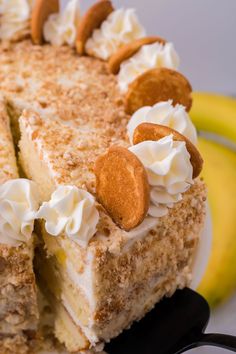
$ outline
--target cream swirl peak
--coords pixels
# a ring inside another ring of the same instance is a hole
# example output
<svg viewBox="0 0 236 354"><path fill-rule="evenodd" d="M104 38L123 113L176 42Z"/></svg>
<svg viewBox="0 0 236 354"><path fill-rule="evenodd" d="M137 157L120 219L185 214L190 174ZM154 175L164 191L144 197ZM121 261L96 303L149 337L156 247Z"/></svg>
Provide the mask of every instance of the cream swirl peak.
<svg viewBox="0 0 236 354"><path fill-rule="evenodd" d="M59 46L66 44L73 46L75 43L77 26L80 18L80 8L78 0L70 0L62 12L58 14L51 14L48 19L44 25L43 31L45 40L49 42L54 45Z"/></svg>
<svg viewBox="0 0 236 354"><path fill-rule="evenodd" d="M142 123L152 123L166 126L171 128L177 131L188 138L195 146L197 143L197 133L196 129L189 116L184 106L178 104L175 106L172 105L172 101L170 99L169 101L163 102L158 103L153 106L149 106L143 107L134 113L129 122L127 127L129 139L132 145L133 141L133 135L136 127Z"/></svg>
<svg viewBox="0 0 236 354"><path fill-rule="evenodd" d="M99 214L96 208L94 197L89 193L74 186L59 186L56 191L52 195L50 201L43 203L37 215L37 217L45 220L45 228L48 233L53 236L57 236L64 232L67 236L83 247L86 247L90 239L94 236L99 219Z"/></svg>
<svg viewBox="0 0 236 354"><path fill-rule="evenodd" d="M193 168L190 160L190 156L187 150L184 142L174 141L172 134L157 141L145 141L129 148L129 150L137 156L143 164L147 171L149 183L151 187L151 202L148 214L153 217L160 217L166 215L168 212L168 208L174 207L172 205L182 199L182 193L186 192L193 183Z"/></svg>
<svg viewBox="0 0 236 354"><path fill-rule="evenodd" d="M118 77L118 81L121 92L126 92L130 83L135 80L138 76L142 74L149 69L158 68L164 67L176 70L179 66L179 58L176 52L172 43L160 44L162 43L155 43L142 46L142 48L133 56L127 60L122 63Z"/></svg>
<svg viewBox="0 0 236 354"><path fill-rule="evenodd" d="M29 33L29 23L31 15L31 11L33 0L0 0L0 39L5 40L14 40Z"/></svg>
<svg viewBox="0 0 236 354"><path fill-rule="evenodd" d="M0 243L15 246L17 246L23 242L27 242L30 240L34 226L34 221L36 217L36 213L39 205L37 192L37 188L35 183L26 179L14 179L6 182L0 186Z"/></svg>
<svg viewBox="0 0 236 354"><path fill-rule="evenodd" d="M92 37L87 41L85 48L88 54L99 58L105 60L110 59L108 58L118 50L121 46L141 37L145 36L145 30L139 22L134 9L122 9L124 8L113 11L103 23L99 29L94 30Z"/></svg>

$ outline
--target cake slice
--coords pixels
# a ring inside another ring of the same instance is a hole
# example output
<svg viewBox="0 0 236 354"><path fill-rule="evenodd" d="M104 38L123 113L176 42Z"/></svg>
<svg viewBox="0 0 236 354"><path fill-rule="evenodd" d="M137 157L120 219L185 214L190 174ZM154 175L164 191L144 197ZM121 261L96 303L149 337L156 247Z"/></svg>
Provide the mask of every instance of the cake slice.
<svg viewBox="0 0 236 354"><path fill-rule="evenodd" d="M129 232L125 232L114 223L108 213L97 203L96 207L99 212L99 221L96 234L85 247L72 240L62 231L58 237L53 237L46 231L45 222L40 220L41 244L37 251L37 269L40 284L47 294L55 310L55 333L57 338L64 343L69 351L76 351L94 348L116 336L135 321L141 319L163 296L171 296L176 289L185 287L191 280L192 264L200 233L204 223L206 192L204 183L197 179L191 187L166 215L156 220L147 218L141 226ZM111 143L111 138L101 133L101 129L79 127L75 127L72 122L66 125L58 121L42 118L38 113L31 111L24 111L20 119L21 138L20 145L20 160L23 169L28 178L32 178L39 186L42 201L49 201L52 193L60 186L75 186L95 195L95 184L94 165L97 157L106 152ZM123 139L118 142L128 147L127 139Z"/></svg>
<svg viewBox="0 0 236 354"><path fill-rule="evenodd" d="M0 234L0 350L1 354L16 353L25 353L29 351L27 340L35 337L37 326L38 315L36 293L35 277L33 271L32 263L33 259L33 244L32 240L29 244L23 243L16 247L1 243L1 236ZM0 99L0 186L9 180L18 178L18 174L13 143L11 135L8 116L6 112L4 100ZM2 226L0 232L2 233Z"/></svg>

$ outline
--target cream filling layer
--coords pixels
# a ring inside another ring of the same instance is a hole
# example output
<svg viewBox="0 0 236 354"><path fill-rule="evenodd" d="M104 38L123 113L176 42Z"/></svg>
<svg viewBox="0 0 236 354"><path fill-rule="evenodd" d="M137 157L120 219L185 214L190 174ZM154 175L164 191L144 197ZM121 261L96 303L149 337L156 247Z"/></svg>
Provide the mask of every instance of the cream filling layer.
<svg viewBox="0 0 236 354"><path fill-rule="evenodd" d="M127 313L125 310L120 312L118 317L112 320L107 328L101 332L94 322L91 319L89 326L83 326L75 312L71 307L66 297L62 295L62 303L73 321L82 331L93 346L97 344L102 340L107 342L111 338L117 336L126 328L128 328L133 321L141 319L145 314L149 310L155 305L155 303L161 299L166 291L166 289L161 285L167 281L170 282L168 290L173 291L176 289L185 287L190 280L190 268L184 267L181 271L175 274L169 273L165 275L154 275L147 284L148 291L144 291L139 297L138 301L135 300L131 312ZM131 287L127 293L127 298L130 297L135 288ZM160 285L160 292L155 290Z"/></svg>
<svg viewBox="0 0 236 354"><path fill-rule="evenodd" d="M86 265L83 273L78 273L74 266L73 265L68 259L66 262L66 266L68 275L70 279L77 288L83 292L85 296L89 303L91 310L94 311L96 307L96 299L94 290L93 285L94 284L93 279L93 268L92 266L93 258L92 254L88 254L87 260L86 261Z"/></svg>
<svg viewBox="0 0 236 354"><path fill-rule="evenodd" d="M99 342L97 335L93 329L93 326L91 322L89 326L84 326L81 322L78 317L73 310L70 305L68 301L64 295L61 296L63 305L72 319L75 324L79 327L90 342L93 346L94 345Z"/></svg>

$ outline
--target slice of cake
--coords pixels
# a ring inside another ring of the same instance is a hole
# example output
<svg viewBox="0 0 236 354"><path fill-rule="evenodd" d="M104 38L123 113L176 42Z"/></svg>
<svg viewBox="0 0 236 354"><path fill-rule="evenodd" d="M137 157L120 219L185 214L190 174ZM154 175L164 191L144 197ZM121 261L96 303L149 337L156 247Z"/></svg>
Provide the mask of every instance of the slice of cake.
<svg viewBox="0 0 236 354"><path fill-rule="evenodd" d="M56 317L55 328L56 336L72 351L90 348L117 335L134 321L140 319L148 311L164 296L169 296L177 289L188 285L191 278L191 267L199 235L204 222L206 197L204 184L197 179L190 190L184 194L183 200L176 203L166 216L159 219L147 218L141 226L130 232L126 232L118 227L100 205L96 205L99 212L99 221L96 234L87 245L83 243L79 244L66 235L65 229L56 237L51 236L45 229L45 224L41 222L41 232L46 249L42 246L38 251L38 270L43 288L47 288L47 293L55 308ZM95 177L92 169L97 156L105 152L109 140L95 131L88 131L41 118L37 113L25 111L20 119L20 124L22 137L20 142L21 162L27 176L37 182L42 192L42 200L50 200L52 191L61 185L73 185L95 194ZM45 218L49 226L51 213L64 193L60 192L51 199ZM58 224L63 216L58 209L57 220Z"/></svg>
<svg viewBox="0 0 236 354"><path fill-rule="evenodd" d="M11 207L16 208L17 199L21 197L20 184L16 183L14 191L12 186L8 185L12 180L17 181L18 175L14 148L10 131L9 121L3 100L0 103L0 350L1 354L10 353L26 353L28 350L28 339L34 338L36 333L38 316L35 279L32 266L33 256L33 241L19 243L16 239L8 237L11 227ZM10 194L15 191L19 194L14 196L16 204Z"/></svg>

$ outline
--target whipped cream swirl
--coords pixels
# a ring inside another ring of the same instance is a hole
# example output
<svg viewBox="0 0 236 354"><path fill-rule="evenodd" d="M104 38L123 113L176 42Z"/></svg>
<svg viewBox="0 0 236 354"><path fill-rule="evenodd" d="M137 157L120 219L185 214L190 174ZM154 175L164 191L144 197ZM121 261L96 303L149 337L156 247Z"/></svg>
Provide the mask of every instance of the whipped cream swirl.
<svg viewBox="0 0 236 354"><path fill-rule="evenodd" d="M14 180L9 180L0 186L0 243L1 243L13 246L18 246L23 242L27 243L30 239L34 228L34 222L39 204L38 200L37 187L35 183L26 179L16 179Z"/></svg>
<svg viewBox="0 0 236 354"><path fill-rule="evenodd" d="M163 102L158 103L153 106L149 106L143 107L134 113L129 122L127 127L129 139L132 145L133 141L133 135L135 130L137 126L143 123L152 123L166 126L171 128L177 131L188 138L193 144L197 145L197 133L196 129L191 120L184 106L178 104L175 106L172 105L172 101L170 99L169 101Z"/></svg>
<svg viewBox="0 0 236 354"><path fill-rule="evenodd" d="M130 83L136 79L139 76L150 69L164 67L176 70L179 66L179 58L176 52L172 43L160 44L162 43L155 43L153 44L145 45L133 56L127 60L122 63L118 77L118 83L121 91L126 92Z"/></svg>
<svg viewBox="0 0 236 354"><path fill-rule="evenodd" d="M90 239L94 236L99 219L99 214L96 208L94 197L89 193L74 186L59 186L56 191L52 195L50 201L43 203L37 215L37 217L45 220L45 228L48 233L53 236L57 236L64 232L67 236L83 247L87 246Z"/></svg>
<svg viewBox="0 0 236 354"><path fill-rule="evenodd" d="M29 29L30 25L29 24L31 16L31 11L33 0L0 0L0 39L5 40L16 40L20 37L29 34Z"/></svg>
<svg viewBox="0 0 236 354"><path fill-rule="evenodd" d="M172 134L157 141L145 141L129 148L141 161L146 169L151 190L150 196L151 202L148 214L153 217L162 217L168 213L168 208L172 208L174 204L182 199L182 193L186 192L193 183L192 174L193 176L193 168L190 159L190 155L187 150L185 142L174 141Z"/></svg>
<svg viewBox="0 0 236 354"><path fill-rule="evenodd" d="M46 22L45 22L43 31L45 40L50 43L57 46L61 46L64 44L69 44L67 45L72 46L75 44L77 27L80 17L80 9L78 0L70 0L67 4L65 8L61 13L57 14L51 14Z"/></svg>
<svg viewBox="0 0 236 354"><path fill-rule="evenodd" d="M87 41L85 48L88 54L104 60L106 60L113 54L123 45L141 37L145 36L145 31L139 22L134 9L123 9L123 8L112 12L105 21L104 21L99 29L94 30L92 37Z"/></svg>

